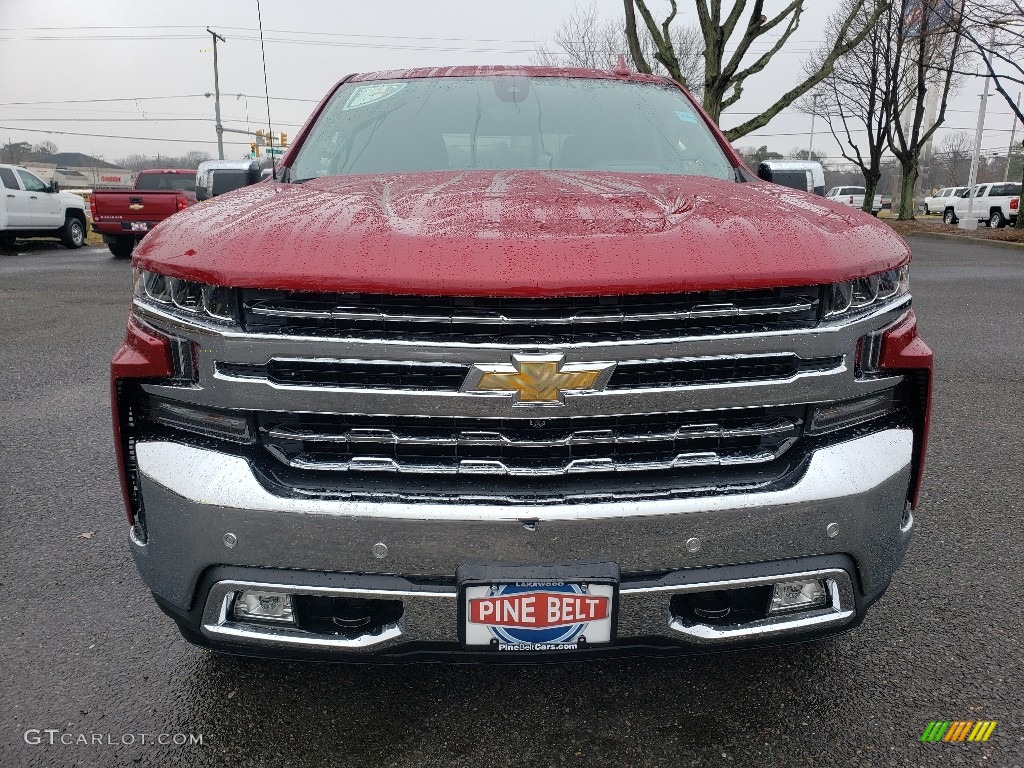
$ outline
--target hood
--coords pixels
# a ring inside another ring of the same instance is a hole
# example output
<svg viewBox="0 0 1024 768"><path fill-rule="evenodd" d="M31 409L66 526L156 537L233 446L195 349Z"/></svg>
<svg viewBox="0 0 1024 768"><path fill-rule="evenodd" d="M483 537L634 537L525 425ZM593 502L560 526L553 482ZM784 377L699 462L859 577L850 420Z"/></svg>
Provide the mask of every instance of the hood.
<svg viewBox="0 0 1024 768"><path fill-rule="evenodd" d="M79 208L83 210L85 209L85 199L80 195L62 191L58 193L58 198L65 208Z"/></svg>
<svg viewBox="0 0 1024 768"><path fill-rule="evenodd" d="M812 195L763 182L735 183L701 177L554 171L447 172L322 178L299 184L260 183L197 205L168 219L142 241L133 260L138 267L213 284L306 291L457 295L551 296L676 292L817 284L838 281L899 266L909 260L909 247L889 227L862 213Z"/></svg>

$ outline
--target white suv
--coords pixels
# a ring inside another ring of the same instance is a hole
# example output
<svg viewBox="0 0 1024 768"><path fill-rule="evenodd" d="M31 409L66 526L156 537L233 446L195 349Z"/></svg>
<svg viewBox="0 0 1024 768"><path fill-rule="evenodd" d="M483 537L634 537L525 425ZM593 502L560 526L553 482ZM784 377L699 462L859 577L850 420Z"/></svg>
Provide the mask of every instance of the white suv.
<svg viewBox="0 0 1024 768"><path fill-rule="evenodd" d="M0 165L0 245L11 249L17 237L59 237L67 248L79 248L84 244L86 233L85 202L79 195L60 192L55 181L48 185L24 167L9 165Z"/></svg>

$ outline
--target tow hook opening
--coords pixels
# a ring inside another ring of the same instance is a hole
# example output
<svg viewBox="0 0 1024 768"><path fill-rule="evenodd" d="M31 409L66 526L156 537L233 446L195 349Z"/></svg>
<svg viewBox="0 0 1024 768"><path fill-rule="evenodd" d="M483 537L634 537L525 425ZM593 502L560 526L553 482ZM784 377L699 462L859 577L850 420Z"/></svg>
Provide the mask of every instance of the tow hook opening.
<svg viewBox="0 0 1024 768"><path fill-rule="evenodd" d="M670 600L670 613L674 619L680 619L692 624L729 625L740 624L767 618L773 589L771 585L755 587L675 594Z"/></svg>
<svg viewBox="0 0 1024 768"><path fill-rule="evenodd" d="M308 595L295 595L296 624L299 629L318 634L337 635L349 637L371 634L385 626L397 623L403 615L403 602L399 600L390 600L355 597L343 597Z"/></svg>

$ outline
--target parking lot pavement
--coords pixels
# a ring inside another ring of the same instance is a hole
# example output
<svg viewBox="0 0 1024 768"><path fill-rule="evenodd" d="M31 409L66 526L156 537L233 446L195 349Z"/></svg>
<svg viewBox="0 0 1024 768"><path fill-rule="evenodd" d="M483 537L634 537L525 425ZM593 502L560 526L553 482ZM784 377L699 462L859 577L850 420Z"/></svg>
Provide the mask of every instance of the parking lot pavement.
<svg viewBox="0 0 1024 768"><path fill-rule="evenodd" d="M893 585L858 630L836 639L808 645L695 657L527 667L424 666L362 667L233 659L197 651L183 641L146 593L129 556L110 436L106 365L121 338L130 292L130 266L97 249L0 256L0 437L0 522L2 529L0 765L461 766L731 765L820 766L1024 765L1024 626L1021 522L1024 518L1024 452L1021 383L1024 379L1024 252L917 238L912 285L923 334L936 351L937 381L930 459L913 546ZM918 739L929 720L997 720L990 742L924 745ZM202 744L156 745L162 734L166 741L201 738Z"/></svg>

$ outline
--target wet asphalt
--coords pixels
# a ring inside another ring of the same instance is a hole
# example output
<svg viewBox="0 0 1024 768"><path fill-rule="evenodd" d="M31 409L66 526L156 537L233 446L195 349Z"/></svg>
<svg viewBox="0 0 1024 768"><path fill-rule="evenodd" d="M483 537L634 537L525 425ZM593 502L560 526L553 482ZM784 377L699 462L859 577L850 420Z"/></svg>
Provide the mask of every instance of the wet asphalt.
<svg viewBox="0 0 1024 768"><path fill-rule="evenodd" d="M923 334L936 353L937 375L932 439L923 500L910 553L888 592L857 630L841 637L808 645L672 659L642 659L533 667L436 665L367 667L238 659L201 652L186 643L147 594L130 559L110 437L106 366L122 335L130 291L130 266L99 249L0 254L0 766L224 765L229 766L875 766L1024 765L1024 533L1024 397L1024 250L914 237L913 292ZM917 740L929 720L998 720L989 743L923 744ZM158 745L163 740L202 738L202 744Z"/></svg>

